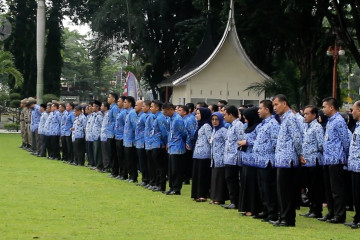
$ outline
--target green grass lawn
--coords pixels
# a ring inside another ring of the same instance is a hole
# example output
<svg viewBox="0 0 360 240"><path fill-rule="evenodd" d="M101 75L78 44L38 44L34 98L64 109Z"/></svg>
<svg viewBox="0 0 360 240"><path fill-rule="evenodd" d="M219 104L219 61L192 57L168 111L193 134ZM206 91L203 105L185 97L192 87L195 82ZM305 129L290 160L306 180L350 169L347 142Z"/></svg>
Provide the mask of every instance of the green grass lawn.
<svg viewBox="0 0 360 240"><path fill-rule="evenodd" d="M241 216L234 210L225 210L220 207L192 201L190 197L190 187L185 185L181 196L166 196L160 193L154 193L130 183L108 178L106 174L96 172L84 167L75 167L61 162L32 156L27 152L18 148L20 144L20 134L0 134L0 239L135 239L307 239L360 239L360 230L353 230L342 225L333 225L312 219L307 219L297 216L296 228L279 228L252 218ZM353 212L348 212L348 221L352 220ZM308 211L303 207L298 213Z"/></svg>

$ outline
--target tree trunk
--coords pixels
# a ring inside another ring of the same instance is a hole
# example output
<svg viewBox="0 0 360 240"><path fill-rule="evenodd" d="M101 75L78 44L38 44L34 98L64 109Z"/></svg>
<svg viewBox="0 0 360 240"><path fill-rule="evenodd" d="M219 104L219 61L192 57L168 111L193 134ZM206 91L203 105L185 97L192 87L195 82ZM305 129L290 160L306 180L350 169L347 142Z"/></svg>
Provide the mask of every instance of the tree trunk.
<svg viewBox="0 0 360 240"><path fill-rule="evenodd" d="M36 41L37 51L37 85L36 90L37 100L38 104L43 102L43 97L44 79L43 81L44 73L44 62L45 40L45 19L46 21L45 14L45 1L43 0L38 0L37 17L37 37Z"/></svg>

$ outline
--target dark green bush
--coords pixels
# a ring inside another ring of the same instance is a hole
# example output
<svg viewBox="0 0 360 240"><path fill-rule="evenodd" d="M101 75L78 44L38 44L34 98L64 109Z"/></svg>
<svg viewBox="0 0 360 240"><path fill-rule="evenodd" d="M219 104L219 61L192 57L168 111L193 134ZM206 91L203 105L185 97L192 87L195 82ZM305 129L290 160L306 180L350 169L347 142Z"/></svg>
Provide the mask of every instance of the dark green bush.
<svg viewBox="0 0 360 240"><path fill-rule="evenodd" d="M13 108L19 108L20 106L20 100L11 100L10 103L10 107Z"/></svg>
<svg viewBox="0 0 360 240"><path fill-rule="evenodd" d="M8 96L10 96L10 100L20 100L21 98L21 94L17 93L12 93Z"/></svg>
<svg viewBox="0 0 360 240"><path fill-rule="evenodd" d="M4 124L4 128L8 131L14 131L16 130L18 132L20 128L20 125L17 123L6 123L8 124Z"/></svg>
<svg viewBox="0 0 360 240"><path fill-rule="evenodd" d="M53 94L46 94L44 95L43 96L43 103L45 103L45 104L52 101L52 100L56 100L58 101L59 99L60 98ZM40 104L42 103L37 103Z"/></svg>

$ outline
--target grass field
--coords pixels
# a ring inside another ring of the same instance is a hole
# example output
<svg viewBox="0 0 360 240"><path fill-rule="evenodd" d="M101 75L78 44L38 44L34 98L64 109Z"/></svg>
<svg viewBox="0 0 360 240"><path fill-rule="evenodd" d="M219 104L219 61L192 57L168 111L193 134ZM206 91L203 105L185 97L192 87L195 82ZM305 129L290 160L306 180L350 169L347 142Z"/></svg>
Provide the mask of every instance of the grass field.
<svg viewBox="0 0 360 240"><path fill-rule="evenodd" d="M333 225L297 216L296 228L279 228L252 218L241 216L234 210L225 210L218 206L213 206L206 203L196 203L190 199L190 187L185 185L181 196L166 196L160 193L154 193L130 183L108 178L106 174L98 173L83 167L77 167L65 164L59 161L49 160L32 156L27 152L18 148L20 144L20 134L0 134L0 239L135 239L288 239L360 239L360 230L353 230L342 225ZM348 221L352 220L353 212L348 212ZM298 213L308 211L303 207Z"/></svg>

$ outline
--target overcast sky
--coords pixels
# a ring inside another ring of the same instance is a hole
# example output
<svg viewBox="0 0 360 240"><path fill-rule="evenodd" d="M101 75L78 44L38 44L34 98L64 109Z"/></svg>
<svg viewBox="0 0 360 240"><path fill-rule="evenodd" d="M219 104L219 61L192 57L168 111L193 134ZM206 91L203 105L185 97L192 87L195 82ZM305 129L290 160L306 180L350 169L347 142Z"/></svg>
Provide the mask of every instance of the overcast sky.
<svg viewBox="0 0 360 240"><path fill-rule="evenodd" d="M74 31L72 30L77 30L80 34L85 35L89 35L87 34L91 32L89 25L75 25L75 24L71 22L69 18L65 16L63 22L63 26L69 28L69 30Z"/></svg>

